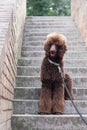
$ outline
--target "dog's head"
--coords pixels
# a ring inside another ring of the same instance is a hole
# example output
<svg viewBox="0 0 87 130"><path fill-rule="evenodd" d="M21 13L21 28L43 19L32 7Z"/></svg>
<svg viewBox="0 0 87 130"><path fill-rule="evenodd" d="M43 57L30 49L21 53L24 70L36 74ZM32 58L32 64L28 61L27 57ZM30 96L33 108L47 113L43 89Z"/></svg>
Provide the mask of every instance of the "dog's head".
<svg viewBox="0 0 87 130"><path fill-rule="evenodd" d="M61 34L54 33L50 33L52 34L47 35L47 38L44 42L44 49L46 53L46 56L50 58L50 59L55 61L56 59L59 60L63 59L64 53L66 52L67 48L67 40L65 36Z"/></svg>

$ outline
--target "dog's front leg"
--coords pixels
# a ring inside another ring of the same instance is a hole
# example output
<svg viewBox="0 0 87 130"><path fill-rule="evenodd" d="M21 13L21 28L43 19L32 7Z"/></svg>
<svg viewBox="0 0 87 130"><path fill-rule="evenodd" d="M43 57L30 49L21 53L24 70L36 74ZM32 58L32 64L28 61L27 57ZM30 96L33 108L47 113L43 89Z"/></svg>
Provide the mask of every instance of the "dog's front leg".
<svg viewBox="0 0 87 130"><path fill-rule="evenodd" d="M40 113L43 114L50 114L51 113L52 103L52 98L51 100L52 95L51 84L49 83L42 83L42 86L40 94Z"/></svg>
<svg viewBox="0 0 87 130"><path fill-rule="evenodd" d="M54 114L59 113L61 114L64 113L64 88L63 84L58 82L58 84L56 81L55 86L53 90L53 100L52 104L53 108L52 106L53 110L53 112Z"/></svg>

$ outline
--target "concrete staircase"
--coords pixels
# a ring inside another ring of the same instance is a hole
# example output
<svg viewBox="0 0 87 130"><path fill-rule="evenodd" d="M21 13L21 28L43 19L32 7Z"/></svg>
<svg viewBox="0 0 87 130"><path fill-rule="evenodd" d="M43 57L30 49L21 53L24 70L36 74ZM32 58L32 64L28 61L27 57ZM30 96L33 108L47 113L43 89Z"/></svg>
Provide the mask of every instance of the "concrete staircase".
<svg viewBox="0 0 87 130"><path fill-rule="evenodd" d="M68 50L65 56L65 68L68 73L72 76L73 80L73 87L76 98L75 103L78 108L83 115L83 116L87 121L87 50L78 30L74 24L71 17L27 17L26 20L24 32L23 43L21 55L21 57L18 62L17 72L15 92L14 93L13 107L12 126L12 130L87 130L87 126L83 123L79 116L76 112L71 103L71 101L67 100L65 102L65 110L64 115L40 115L38 114L39 108L40 86L41 87L40 79L39 74L40 76L40 67L42 60L44 56L43 43L43 41L48 33L56 32L64 34L67 37L68 41Z"/></svg>

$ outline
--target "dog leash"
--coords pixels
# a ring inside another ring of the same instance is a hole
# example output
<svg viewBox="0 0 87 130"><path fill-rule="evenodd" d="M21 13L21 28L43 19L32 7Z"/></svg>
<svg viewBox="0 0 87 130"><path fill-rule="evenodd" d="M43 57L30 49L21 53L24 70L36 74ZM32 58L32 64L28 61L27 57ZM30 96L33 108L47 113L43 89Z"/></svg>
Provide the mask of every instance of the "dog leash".
<svg viewBox="0 0 87 130"><path fill-rule="evenodd" d="M68 89L65 82L64 77L63 75L59 64L52 61L48 58L48 61L52 64L57 66L58 67L58 71L62 80L62 81L64 85L64 87L69 97L69 98L71 101L75 109L84 123L87 125L87 121L83 118L82 114L80 113L72 99Z"/></svg>

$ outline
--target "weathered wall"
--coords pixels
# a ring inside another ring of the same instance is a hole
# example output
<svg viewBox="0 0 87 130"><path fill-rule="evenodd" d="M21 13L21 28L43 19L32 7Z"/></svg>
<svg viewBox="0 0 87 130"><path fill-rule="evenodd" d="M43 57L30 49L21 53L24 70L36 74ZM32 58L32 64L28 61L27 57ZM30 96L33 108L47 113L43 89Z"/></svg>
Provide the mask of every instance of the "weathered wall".
<svg viewBox="0 0 87 130"><path fill-rule="evenodd" d="M86 43L87 46L87 0L71 0L71 13L72 17L79 29Z"/></svg>
<svg viewBox="0 0 87 130"><path fill-rule="evenodd" d="M0 0L0 130L11 130L11 124L12 106L12 101L14 93L15 80L16 70L16 66L17 60L20 55L20 50L22 42L22 37L23 29L26 13L26 0Z"/></svg>

